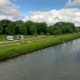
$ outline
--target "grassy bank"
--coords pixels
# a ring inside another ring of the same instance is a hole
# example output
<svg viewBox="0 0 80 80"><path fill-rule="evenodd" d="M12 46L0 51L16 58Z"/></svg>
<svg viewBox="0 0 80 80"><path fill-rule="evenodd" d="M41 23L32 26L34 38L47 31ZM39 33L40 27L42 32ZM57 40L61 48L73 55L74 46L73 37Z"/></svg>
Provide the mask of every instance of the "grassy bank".
<svg viewBox="0 0 80 80"><path fill-rule="evenodd" d="M6 41L7 40L7 36L11 36L9 35L0 35L0 41ZM30 35L32 36L26 35L24 35L25 40L26 39L30 38L34 38L34 36ZM14 40L17 40L17 35L10 35L14 37Z"/></svg>
<svg viewBox="0 0 80 80"><path fill-rule="evenodd" d="M11 45L7 45L7 46L0 47L0 60L2 60L16 56L27 53L35 51L41 49L51 46L64 42L78 38L80 38L80 34L76 33L72 34L61 35L55 36L49 36L37 37L32 39L26 40L15 42L11 42Z"/></svg>

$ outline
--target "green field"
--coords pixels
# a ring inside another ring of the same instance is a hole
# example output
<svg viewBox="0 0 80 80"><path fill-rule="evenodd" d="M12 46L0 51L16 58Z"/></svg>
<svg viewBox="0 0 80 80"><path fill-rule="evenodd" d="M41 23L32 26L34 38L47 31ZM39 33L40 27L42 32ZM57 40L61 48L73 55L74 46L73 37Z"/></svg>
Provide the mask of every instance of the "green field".
<svg viewBox="0 0 80 80"><path fill-rule="evenodd" d="M25 36L25 40L21 40L7 41L6 40L4 37L7 37L5 35L1 35L0 38L0 60L8 59L9 58L23 54L31 52L45 48L51 46L62 43L63 42L69 41L77 38L80 38L80 34L79 33L75 33L73 34L68 34L62 35L48 36L36 36L38 37L30 36ZM1 38L2 36L2 40Z"/></svg>
<svg viewBox="0 0 80 80"><path fill-rule="evenodd" d="M0 41L7 41L7 36L11 36L9 35L0 35ZM31 35L32 36L26 35L24 35L25 40L26 39L31 38L35 37ZM14 40L17 40L17 35L10 35L14 37Z"/></svg>

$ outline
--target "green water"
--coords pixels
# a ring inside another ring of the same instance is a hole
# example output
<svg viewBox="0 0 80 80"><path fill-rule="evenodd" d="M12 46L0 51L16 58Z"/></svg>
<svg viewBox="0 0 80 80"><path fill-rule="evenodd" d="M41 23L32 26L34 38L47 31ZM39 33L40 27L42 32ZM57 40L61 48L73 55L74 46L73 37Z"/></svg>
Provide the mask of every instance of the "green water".
<svg viewBox="0 0 80 80"><path fill-rule="evenodd" d="M59 44L59 45L48 48L34 52L31 54L24 55L10 60L4 61L6 62L1 62L0 65L0 80L80 80L80 39L77 39L75 40L61 44Z"/></svg>

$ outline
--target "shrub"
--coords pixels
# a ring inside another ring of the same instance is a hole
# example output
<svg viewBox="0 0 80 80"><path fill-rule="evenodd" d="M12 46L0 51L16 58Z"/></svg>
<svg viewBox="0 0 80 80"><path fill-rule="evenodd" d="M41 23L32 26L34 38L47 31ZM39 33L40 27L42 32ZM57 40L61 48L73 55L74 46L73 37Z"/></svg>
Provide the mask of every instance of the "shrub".
<svg viewBox="0 0 80 80"><path fill-rule="evenodd" d="M37 33L34 33L35 38L37 35Z"/></svg>
<svg viewBox="0 0 80 80"><path fill-rule="evenodd" d="M44 35L44 32L41 32L41 35Z"/></svg>
<svg viewBox="0 0 80 80"><path fill-rule="evenodd" d="M46 33L47 36L51 35L49 34L51 33Z"/></svg>
<svg viewBox="0 0 80 80"><path fill-rule="evenodd" d="M62 31L60 30L56 30L52 33L55 35L59 35L62 34Z"/></svg>

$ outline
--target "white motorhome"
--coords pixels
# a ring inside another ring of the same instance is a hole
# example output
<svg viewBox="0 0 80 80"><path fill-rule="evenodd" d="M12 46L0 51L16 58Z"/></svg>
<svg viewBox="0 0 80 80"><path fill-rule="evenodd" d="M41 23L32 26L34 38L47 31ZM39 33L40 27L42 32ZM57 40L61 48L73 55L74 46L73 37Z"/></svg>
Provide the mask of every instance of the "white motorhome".
<svg viewBox="0 0 80 80"><path fill-rule="evenodd" d="M20 37L21 40L24 40L24 36L22 34Z"/></svg>
<svg viewBox="0 0 80 80"><path fill-rule="evenodd" d="M13 36L7 36L7 40L12 41L14 40Z"/></svg>

